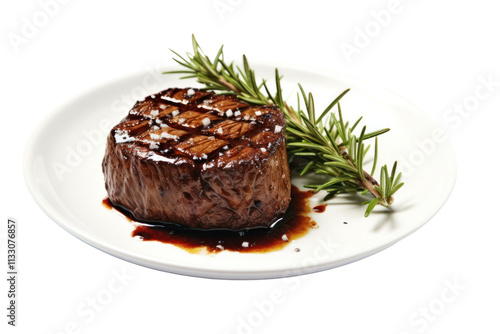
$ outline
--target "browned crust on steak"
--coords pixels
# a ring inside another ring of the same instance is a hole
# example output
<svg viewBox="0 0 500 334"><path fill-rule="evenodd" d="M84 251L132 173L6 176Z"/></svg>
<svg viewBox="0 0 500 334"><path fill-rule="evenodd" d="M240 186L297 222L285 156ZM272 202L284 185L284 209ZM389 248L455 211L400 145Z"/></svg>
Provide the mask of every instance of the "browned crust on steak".
<svg viewBox="0 0 500 334"><path fill-rule="evenodd" d="M285 120L281 111L275 106L252 106L231 95L218 95L203 90L172 88L150 96L136 103L126 118L113 128L108 136L105 156L102 164L107 192L112 203L131 212L137 220L174 223L193 228L211 229L218 228L241 229L257 227L268 227L285 212L289 205L291 189L285 142Z"/></svg>

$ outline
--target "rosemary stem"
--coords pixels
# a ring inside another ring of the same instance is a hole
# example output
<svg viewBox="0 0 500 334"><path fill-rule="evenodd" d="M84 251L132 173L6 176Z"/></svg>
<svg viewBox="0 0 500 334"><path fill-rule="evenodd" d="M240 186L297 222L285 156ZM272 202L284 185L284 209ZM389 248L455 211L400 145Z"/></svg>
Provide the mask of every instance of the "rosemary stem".
<svg viewBox="0 0 500 334"><path fill-rule="evenodd" d="M375 179L369 174L365 171L363 171L364 176L364 180L360 180L360 184L363 188L368 190L374 196L381 199L381 200L380 204L384 206L388 206L391 204L390 203L386 203L386 201L377 190L374 186L376 185L378 186L379 184L376 179ZM393 200L391 195L391 197L390 202L392 203Z"/></svg>
<svg viewBox="0 0 500 334"><path fill-rule="evenodd" d="M241 93L239 89L238 89L232 84L224 78L223 77L219 77L218 80L218 82L222 85L226 87L230 90L238 94Z"/></svg>
<svg viewBox="0 0 500 334"><path fill-rule="evenodd" d="M391 205L393 201L392 195L387 201L382 196L377 190L374 186L380 186L377 180L367 172L363 169L363 174L364 178L359 180L359 183L361 187L367 190L375 197L381 200L379 203L380 204L387 207ZM340 146L339 148L344 158L348 161L351 166L355 167L350 156L347 154L345 146Z"/></svg>
<svg viewBox="0 0 500 334"><path fill-rule="evenodd" d="M288 113L292 119L296 122L300 122L296 115L295 114L292 110L285 101L284 104L284 105L287 110Z"/></svg>

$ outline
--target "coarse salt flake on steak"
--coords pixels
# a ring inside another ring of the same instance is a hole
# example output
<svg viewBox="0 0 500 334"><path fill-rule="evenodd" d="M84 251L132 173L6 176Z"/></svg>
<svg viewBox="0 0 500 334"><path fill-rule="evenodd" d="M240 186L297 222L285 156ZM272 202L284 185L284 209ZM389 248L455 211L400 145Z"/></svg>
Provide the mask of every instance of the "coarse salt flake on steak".
<svg viewBox="0 0 500 334"><path fill-rule="evenodd" d="M287 211L291 196L291 187L286 152L284 115L276 106L253 106L232 95L220 95L202 90L172 88L150 96L136 103L125 118L113 128L108 136L105 155L102 164L106 189L111 203L130 212L137 220L172 223L192 228L209 229L244 229L256 227L269 227Z"/></svg>

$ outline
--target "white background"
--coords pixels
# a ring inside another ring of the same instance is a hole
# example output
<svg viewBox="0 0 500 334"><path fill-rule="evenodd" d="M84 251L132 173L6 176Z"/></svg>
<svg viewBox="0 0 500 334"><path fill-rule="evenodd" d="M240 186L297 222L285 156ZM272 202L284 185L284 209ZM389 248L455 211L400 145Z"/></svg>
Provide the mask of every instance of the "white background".
<svg viewBox="0 0 500 334"><path fill-rule="evenodd" d="M176 1L70 1L30 1L3 2L0 9L1 35L2 148L1 176L2 263L6 257L5 237L7 216L19 221L19 266L18 327L12 328L6 324L7 284L3 278L0 285L1 332L16 333L312 333L499 333L500 291L499 256L500 252L497 195L498 110L500 106L500 55L498 10L492 1L345 1L341 2L236 0ZM440 211L422 229L383 252L349 265L293 280L229 281L192 278L147 269L109 256L71 236L47 217L33 201L24 184L21 165L23 150L30 131L51 111L65 101L101 83L133 72L173 65L169 49L189 51L192 32L210 56L224 43L227 60L246 54L251 60L313 66L357 76L385 87L417 104L447 131L457 155L458 176L453 193ZM106 295L111 297L91 312L92 299ZM40 26L26 36L28 21ZM282 293L281 301L270 306L271 296ZM53 15L44 22L43 7ZM114 281L117 272L125 276L124 281ZM356 53L343 52L349 43ZM487 87L482 82L483 78L494 83ZM368 30L368 36L363 39L360 32Z"/></svg>

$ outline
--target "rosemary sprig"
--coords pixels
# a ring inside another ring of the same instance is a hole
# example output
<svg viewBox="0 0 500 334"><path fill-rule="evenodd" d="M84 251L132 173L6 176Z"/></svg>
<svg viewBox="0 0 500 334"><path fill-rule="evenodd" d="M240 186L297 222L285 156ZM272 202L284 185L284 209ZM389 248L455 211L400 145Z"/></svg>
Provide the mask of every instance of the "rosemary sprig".
<svg viewBox="0 0 500 334"><path fill-rule="evenodd" d="M286 119L287 150L290 161L300 160L301 174L314 173L328 176L329 180L325 183L305 185L317 192L323 190L328 193L323 200L327 200L340 193L360 193L364 195L371 193L373 199L363 202L367 206L365 216L369 215L377 204L388 207L394 202L393 194L405 184L400 181L402 173L396 174L397 162L394 163L390 175L386 164L380 168L380 183L372 177L376 170L378 155L378 136L390 130L388 128L368 133L365 125L356 136L354 131L360 123L362 116L351 125L343 119L340 102L350 89L347 89L332 101L317 117L313 95L305 92L302 86L298 84L300 92L297 96L297 107L293 108L284 101L281 86L281 77L277 68L275 74L276 93L272 95L265 79L257 83L254 72L250 67L247 59L243 54L243 68L225 62L222 45L213 60L204 54L193 35L193 54L188 53L186 59L172 50L177 57L175 61L186 69L182 70L165 72L163 74L186 74L181 78L195 78L208 89L223 93L235 93L241 99L253 104L276 104L283 112ZM371 172L367 173L363 168L365 157L371 146L365 146L365 140L375 138L374 157ZM332 112L335 106L338 113ZM301 100L305 108L301 108Z"/></svg>

